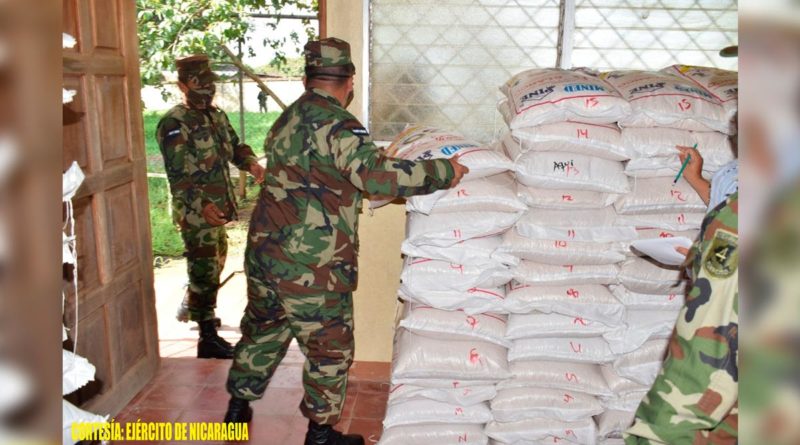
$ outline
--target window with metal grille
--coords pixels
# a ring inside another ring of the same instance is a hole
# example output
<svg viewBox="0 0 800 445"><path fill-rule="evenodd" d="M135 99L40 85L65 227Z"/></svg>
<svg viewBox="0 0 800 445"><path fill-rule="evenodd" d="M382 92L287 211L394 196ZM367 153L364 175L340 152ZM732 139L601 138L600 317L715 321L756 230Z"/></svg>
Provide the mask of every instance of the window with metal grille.
<svg viewBox="0 0 800 445"><path fill-rule="evenodd" d="M372 135L378 140L390 140L408 124L421 123L458 131L468 137L485 142L495 139L505 126L495 107L499 97L498 87L514 74L527 68L586 66L598 69L659 69L675 63L691 64L736 69L736 60L718 57L719 49L737 42L737 0L440 0L436 2L417 0L371 0L370 5L370 67L369 118Z"/></svg>

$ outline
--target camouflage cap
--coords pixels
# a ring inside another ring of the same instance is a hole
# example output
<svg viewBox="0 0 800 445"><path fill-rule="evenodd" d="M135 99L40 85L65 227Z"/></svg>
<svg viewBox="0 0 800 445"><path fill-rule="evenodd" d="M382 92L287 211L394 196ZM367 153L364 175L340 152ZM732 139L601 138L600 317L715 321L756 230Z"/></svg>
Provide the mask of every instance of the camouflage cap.
<svg viewBox="0 0 800 445"><path fill-rule="evenodd" d="M305 72L308 77L318 77L323 76L327 77L344 78L349 77L355 74L355 67L352 62L351 57L350 46L348 42L337 38L326 38L320 40L310 41L304 46L305 63L306 61Z"/></svg>
<svg viewBox="0 0 800 445"><path fill-rule="evenodd" d="M218 76L210 69L208 56L201 54L199 55L194 55L176 60L176 65L179 76L181 78L191 79L193 77L197 77L197 83L201 85L207 84L213 82L218 79Z"/></svg>

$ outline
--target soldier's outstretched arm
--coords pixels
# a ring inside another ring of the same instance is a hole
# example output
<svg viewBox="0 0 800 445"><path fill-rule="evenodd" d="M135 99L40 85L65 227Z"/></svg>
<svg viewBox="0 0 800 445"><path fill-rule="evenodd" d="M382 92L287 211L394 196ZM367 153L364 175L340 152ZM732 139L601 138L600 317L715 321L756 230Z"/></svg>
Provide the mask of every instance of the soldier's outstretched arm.
<svg viewBox="0 0 800 445"><path fill-rule="evenodd" d="M356 188L373 195L403 197L432 193L437 190L449 188L456 175L452 163L444 158L417 162L384 156L358 121L351 120L341 123L331 136L331 146L337 168Z"/></svg>
<svg viewBox="0 0 800 445"><path fill-rule="evenodd" d="M249 171L251 166L257 163L257 157L254 153L253 149L248 145L243 143L239 138L236 132L226 114L223 111L223 114L226 124L228 132L231 136L231 141L233 148L233 163L241 170Z"/></svg>

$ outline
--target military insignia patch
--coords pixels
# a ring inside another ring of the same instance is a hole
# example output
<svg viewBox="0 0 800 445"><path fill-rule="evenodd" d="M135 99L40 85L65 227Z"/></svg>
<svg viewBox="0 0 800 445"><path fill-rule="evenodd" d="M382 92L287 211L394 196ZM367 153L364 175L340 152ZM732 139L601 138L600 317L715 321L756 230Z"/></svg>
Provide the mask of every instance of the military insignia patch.
<svg viewBox="0 0 800 445"><path fill-rule="evenodd" d="M362 127L360 128L355 128L351 129L351 132L356 135L364 136L369 135L368 131L364 128Z"/></svg>
<svg viewBox="0 0 800 445"><path fill-rule="evenodd" d="M712 241L703 263L703 267L706 272L713 277L718 278L726 278L732 275L738 269L738 259L739 255L738 248L738 236L732 233L722 230L717 230Z"/></svg>

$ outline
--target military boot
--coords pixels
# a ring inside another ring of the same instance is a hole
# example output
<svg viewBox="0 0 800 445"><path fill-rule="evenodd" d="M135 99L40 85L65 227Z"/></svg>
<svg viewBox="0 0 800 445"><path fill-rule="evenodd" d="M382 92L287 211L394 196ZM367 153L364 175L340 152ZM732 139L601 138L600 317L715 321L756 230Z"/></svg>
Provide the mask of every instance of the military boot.
<svg viewBox="0 0 800 445"><path fill-rule="evenodd" d="M231 397L224 420L225 423L248 423L252 420L253 412L252 408L249 405L249 401L235 397Z"/></svg>
<svg viewBox="0 0 800 445"><path fill-rule="evenodd" d="M233 358L233 346L218 335L216 324L214 319L210 319L198 322L200 330L200 338L198 342L197 353L197 358L210 358L229 359Z"/></svg>
<svg viewBox="0 0 800 445"><path fill-rule="evenodd" d="M309 426L304 445L364 445L364 440L362 436L358 435L345 435L333 429L332 425L320 425L313 421L309 421Z"/></svg>

